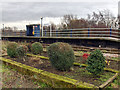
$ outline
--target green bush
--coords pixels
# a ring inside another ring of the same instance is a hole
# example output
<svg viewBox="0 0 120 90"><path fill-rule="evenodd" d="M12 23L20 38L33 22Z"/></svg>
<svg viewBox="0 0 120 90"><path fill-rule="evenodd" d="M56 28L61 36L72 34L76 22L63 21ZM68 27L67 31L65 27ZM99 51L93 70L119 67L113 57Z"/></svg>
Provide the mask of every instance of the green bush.
<svg viewBox="0 0 120 90"><path fill-rule="evenodd" d="M18 57L23 58L25 55L26 57L27 50L28 50L27 46L23 45L21 45L16 48L16 52Z"/></svg>
<svg viewBox="0 0 120 90"><path fill-rule="evenodd" d="M100 75L98 74L102 73L103 69L104 71L105 63L105 58L100 50L96 50L92 52L91 51L89 58L88 56L87 65L88 65L86 69L88 70L88 72L92 73L94 75Z"/></svg>
<svg viewBox="0 0 120 90"><path fill-rule="evenodd" d="M17 57L16 51L17 45L17 43L15 42L10 42L7 46L7 52L8 56L10 56L12 58Z"/></svg>
<svg viewBox="0 0 120 90"><path fill-rule="evenodd" d="M26 45L28 49L28 52L31 52L32 50L31 51L32 45L31 43L27 43Z"/></svg>
<svg viewBox="0 0 120 90"><path fill-rule="evenodd" d="M49 59L52 65L52 66L58 70L65 71L71 69L69 68L73 66L74 58L75 60L74 52L72 48L69 44L60 42L56 42L58 43L54 43L49 46L47 52L48 50L48 53Z"/></svg>
<svg viewBox="0 0 120 90"><path fill-rule="evenodd" d="M33 54L39 54L43 52L43 47L41 43L37 42L36 42L32 44L32 48L31 49Z"/></svg>

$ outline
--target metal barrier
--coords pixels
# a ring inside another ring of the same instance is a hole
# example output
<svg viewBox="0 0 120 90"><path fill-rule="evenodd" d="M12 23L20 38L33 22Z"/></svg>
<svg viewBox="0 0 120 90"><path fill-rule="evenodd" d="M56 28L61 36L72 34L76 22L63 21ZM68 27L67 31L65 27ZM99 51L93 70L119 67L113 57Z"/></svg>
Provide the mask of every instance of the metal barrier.
<svg viewBox="0 0 120 90"><path fill-rule="evenodd" d="M26 32L24 31L19 31L9 32L5 31L0 34L3 36L26 36Z"/></svg>
<svg viewBox="0 0 120 90"><path fill-rule="evenodd" d="M81 28L79 29L73 29L59 30L43 30L43 37L107 37L118 38L119 40L120 36L120 29L106 28ZM2 32L2 36L26 36L26 31L14 31L12 32ZM36 32L39 33L39 36L41 32Z"/></svg>
<svg viewBox="0 0 120 90"><path fill-rule="evenodd" d="M51 34L50 36L50 31L46 31L45 29L45 34L46 32L48 36L45 37L51 37L49 36L54 37L107 37L120 38L120 30L119 29L105 28L82 28L80 29L74 29L60 30L51 30Z"/></svg>

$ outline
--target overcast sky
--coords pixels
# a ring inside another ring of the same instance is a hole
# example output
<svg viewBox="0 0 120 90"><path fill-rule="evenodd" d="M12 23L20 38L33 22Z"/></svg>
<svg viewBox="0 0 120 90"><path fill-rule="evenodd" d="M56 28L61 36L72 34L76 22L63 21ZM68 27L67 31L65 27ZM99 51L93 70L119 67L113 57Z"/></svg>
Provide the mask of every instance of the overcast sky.
<svg viewBox="0 0 120 90"><path fill-rule="evenodd" d="M118 14L118 2L119 0L85 0L67 0L64 2L65 0L58 0L58 2L55 2L55 0L51 0L54 2L51 2L47 0L42 1L38 2L37 0L28 0L30 1L26 0L23 2L21 2L18 0L20 2L15 2L15 0L10 0L13 2L9 2L6 0L2 1L0 4L0 14L2 17L2 23L0 23L2 25L4 22L5 26L12 26L10 27L16 26L20 29L25 29L25 25L31 23L40 23L40 17L44 17L43 22L46 23L55 22L53 23L59 24L62 16L68 14L70 14L77 15L77 16L85 18L87 15L87 14L91 14L94 10L96 12L100 10L100 11L103 10L108 9L112 12L114 16L117 16ZM59 2L60 1L62 2ZM90 2L91 1L93 2Z"/></svg>

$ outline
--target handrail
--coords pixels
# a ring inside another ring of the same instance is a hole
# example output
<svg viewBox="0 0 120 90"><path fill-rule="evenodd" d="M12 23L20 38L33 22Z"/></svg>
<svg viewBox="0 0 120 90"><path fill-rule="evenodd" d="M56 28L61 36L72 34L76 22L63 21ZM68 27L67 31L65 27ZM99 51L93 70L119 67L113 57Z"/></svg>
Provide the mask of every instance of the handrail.
<svg viewBox="0 0 120 90"><path fill-rule="evenodd" d="M108 29L108 30L112 29L113 30L118 30L120 29L112 28L79 28L77 29L65 29L61 30L61 29L57 31L63 31L68 30L66 31L73 30L89 30L87 29L92 30L104 30L102 29L107 30ZM53 30L51 31L55 31L57 30Z"/></svg>

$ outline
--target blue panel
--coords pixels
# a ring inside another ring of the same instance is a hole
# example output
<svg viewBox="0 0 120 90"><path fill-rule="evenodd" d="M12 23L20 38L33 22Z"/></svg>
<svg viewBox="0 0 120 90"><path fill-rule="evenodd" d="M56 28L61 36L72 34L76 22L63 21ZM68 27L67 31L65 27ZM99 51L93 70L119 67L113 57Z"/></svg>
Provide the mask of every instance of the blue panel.
<svg viewBox="0 0 120 90"><path fill-rule="evenodd" d="M36 25L35 27L34 34L35 37L40 37L40 25Z"/></svg>
<svg viewBox="0 0 120 90"><path fill-rule="evenodd" d="M71 32L70 37L72 37L72 29Z"/></svg>
<svg viewBox="0 0 120 90"><path fill-rule="evenodd" d="M56 29L56 38L58 35L58 31Z"/></svg>
<svg viewBox="0 0 120 90"><path fill-rule="evenodd" d="M110 36L111 38L112 31L111 27L110 30Z"/></svg>
<svg viewBox="0 0 120 90"><path fill-rule="evenodd" d="M29 30L28 26L26 26L27 30L27 37L29 34Z"/></svg>
<svg viewBox="0 0 120 90"><path fill-rule="evenodd" d="M90 35L90 30L88 28L88 38Z"/></svg>

